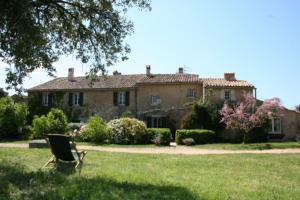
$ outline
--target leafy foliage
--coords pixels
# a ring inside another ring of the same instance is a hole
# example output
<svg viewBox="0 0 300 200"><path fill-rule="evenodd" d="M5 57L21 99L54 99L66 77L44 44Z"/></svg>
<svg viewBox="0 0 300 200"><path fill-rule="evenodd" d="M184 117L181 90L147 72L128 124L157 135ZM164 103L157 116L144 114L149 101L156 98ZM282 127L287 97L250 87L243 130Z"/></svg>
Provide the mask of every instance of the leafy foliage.
<svg viewBox="0 0 300 200"><path fill-rule="evenodd" d="M195 103L194 103L193 107L192 112L187 115L184 119L182 125L184 129L206 129L213 130L217 132L218 132L224 129L224 124L220 123L221 119L221 116L219 112L219 107L221 107L217 104L213 104L208 101L203 101L201 100Z"/></svg>
<svg viewBox="0 0 300 200"><path fill-rule="evenodd" d="M26 122L26 117L28 114L28 107L23 103L16 103L9 97L4 97L0 99L0 139L10 138L14 138L18 136L22 133L22 129Z"/></svg>
<svg viewBox="0 0 300 200"><path fill-rule="evenodd" d="M59 109L55 108L52 108L48 114L47 113L47 117L49 122L49 133L60 133L62 134L66 132L67 131L68 121L67 123L67 118L63 111Z"/></svg>
<svg viewBox="0 0 300 200"><path fill-rule="evenodd" d="M7 77L6 82L10 84L9 87L21 90L19 86L27 75L38 68L46 69L49 75L53 75L55 69L52 64L57 61L60 55L75 53L77 58L84 63L90 62L92 66L89 73L94 76L100 69L104 72L106 66L110 66L118 60L120 56L122 60L127 59L126 55L130 50L129 46L123 42L125 37L133 32L133 24L124 17L128 8L136 6L142 9L146 9L150 10L150 5L149 0L118 0L114 1L104 0L88 0L84 1L72 0L65 1L55 0L11 0L7 1L0 1L0 59L14 68L7 68Z"/></svg>
<svg viewBox="0 0 300 200"><path fill-rule="evenodd" d="M188 130L182 129L176 131L176 143L179 144L184 144L183 141L183 140L187 138L191 138L194 140L195 144L204 144L211 143L215 142L216 137L215 132L210 130L192 129Z"/></svg>
<svg viewBox="0 0 300 200"><path fill-rule="evenodd" d="M5 89L1 88L0 89L0 98L8 96L8 93L3 90Z"/></svg>
<svg viewBox="0 0 300 200"><path fill-rule="evenodd" d="M121 118L119 119L112 120L106 125L108 125L109 137L111 143L122 144L136 144L143 143L144 140L145 142L146 132L146 127L145 123L134 118Z"/></svg>
<svg viewBox="0 0 300 200"><path fill-rule="evenodd" d="M170 145L170 143L172 139L172 134L170 129L168 128L147 128L147 133L148 137L154 144L159 145Z"/></svg>
<svg viewBox="0 0 300 200"><path fill-rule="evenodd" d="M88 142L103 143L108 137L108 131L106 123L105 123L101 117L97 116L93 116L91 117L90 117L86 125L83 126L79 132L77 139L80 141Z"/></svg>
<svg viewBox="0 0 300 200"><path fill-rule="evenodd" d="M261 127L268 122L267 120L278 117L282 115L283 108L281 105L280 99L276 98L265 100L261 106L258 106L255 98L251 94L247 94L244 101L236 105L229 105L225 103L221 111L220 112L222 116L222 120L226 125L227 129L235 129L243 131L244 136L243 139L243 143L246 143L249 132L256 127Z"/></svg>
<svg viewBox="0 0 300 200"><path fill-rule="evenodd" d="M68 124L67 122L67 118L63 111L59 109L55 108L52 108L48 114L46 115L48 116L43 115L39 117L35 116L32 123L32 133L31 137L34 138L45 138L47 134L62 134L66 133Z"/></svg>

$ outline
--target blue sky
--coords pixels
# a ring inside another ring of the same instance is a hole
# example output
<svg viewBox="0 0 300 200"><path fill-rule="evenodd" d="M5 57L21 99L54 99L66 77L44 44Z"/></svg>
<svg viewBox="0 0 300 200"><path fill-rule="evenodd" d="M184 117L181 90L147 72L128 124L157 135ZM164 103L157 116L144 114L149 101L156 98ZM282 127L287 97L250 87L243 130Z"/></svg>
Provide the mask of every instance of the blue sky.
<svg viewBox="0 0 300 200"><path fill-rule="evenodd" d="M300 103L300 94L298 90L300 75L300 1L295 0L191 0L186 1L178 0L152 0L152 12L142 12L136 9L130 10L127 16L135 23L135 33L127 38L126 42L130 44L132 51L129 55L129 61L121 62L108 69L110 73L116 69L124 74L145 73L145 65L150 64L154 73L173 73L180 67L184 66L188 73L195 73L202 77L223 77L223 72L235 72L238 79L248 80L257 87L258 98L265 99L278 96L286 107L291 108ZM55 65L58 71L57 76L66 76L68 67L75 67L75 75L82 75L90 67L75 60L75 57L70 56L61 58ZM39 70L33 73L30 78L26 79L24 86L28 88L52 79L43 71ZM0 87L4 87L4 64L0 62Z"/></svg>

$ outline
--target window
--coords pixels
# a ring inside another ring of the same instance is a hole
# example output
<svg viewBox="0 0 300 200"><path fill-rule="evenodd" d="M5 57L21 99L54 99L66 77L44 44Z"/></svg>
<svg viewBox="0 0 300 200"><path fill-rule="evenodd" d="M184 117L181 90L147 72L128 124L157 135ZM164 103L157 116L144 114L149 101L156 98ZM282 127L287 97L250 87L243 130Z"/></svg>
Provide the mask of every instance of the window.
<svg viewBox="0 0 300 200"><path fill-rule="evenodd" d="M159 105L160 103L160 96L158 95L152 95L151 98L151 105L156 106L154 105Z"/></svg>
<svg viewBox="0 0 300 200"><path fill-rule="evenodd" d="M224 99L227 100L231 100L231 91L230 90L226 90L224 95Z"/></svg>
<svg viewBox="0 0 300 200"><path fill-rule="evenodd" d="M187 93L187 97L196 97L196 91L193 89L188 89Z"/></svg>
<svg viewBox="0 0 300 200"><path fill-rule="evenodd" d="M128 91L122 91L118 92L113 92L113 105L116 106L129 106L130 104L130 92Z"/></svg>
<svg viewBox="0 0 300 200"><path fill-rule="evenodd" d="M80 105L80 94L78 93L74 93L73 100L73 104L76 105Z"/></svg>
<svg viewBox="0 0 300 200"><path fill-rule="evenodd" d="M281 126L281 119L279 118L273 118L272 120L271 133L280 134L282 133Z"/></svg>
<svg viewBox="0 0 300 200"><path fill-rule="evenodd" d="M69 106L73 106L74 105L79 106L83 106L83 98L84 96L82 92L77 92L79 93L69 93L69 98L68 102Z"/></svg>
<svg viewBox="0 0 300 200"><path fill-rule="evenodd" d="M152 128L162 128L166 127L166 117L147 117L147 127Z"/></svg>
<svg viewBox="0 0 300 200"><path fill-rule="evenodd" d="M126 93L124 92L119 92L118 95L118 105L125 105L126 101Z"/></svg>
<svg viewBox="0 0 300 200"><path fill-rule="evenodd" d="M48 106L49 102L49 98L48 93L43 93L42 98L42 105L44 106Z"/></svg>

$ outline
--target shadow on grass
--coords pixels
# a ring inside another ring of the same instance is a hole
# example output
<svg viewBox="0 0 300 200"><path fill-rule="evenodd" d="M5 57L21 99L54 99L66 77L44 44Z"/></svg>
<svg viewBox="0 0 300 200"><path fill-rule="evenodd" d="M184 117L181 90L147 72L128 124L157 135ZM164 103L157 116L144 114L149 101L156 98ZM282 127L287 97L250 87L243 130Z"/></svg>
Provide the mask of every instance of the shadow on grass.
<svg viewBox="0 0 300 200"><path fill-rule="evenodd" d="M79 174L69 175L56 171L46 171L28 172L24 166L18 164L14 164L6 162L0 164L0 199L62 199L156 199L187 199L191 200L196 199L201 199L203 198L196 197L189 191L185 188L171 185L154 185L146 183L138 183L120 182L110 178L95 176L91 178L77 175Z"/></svg>

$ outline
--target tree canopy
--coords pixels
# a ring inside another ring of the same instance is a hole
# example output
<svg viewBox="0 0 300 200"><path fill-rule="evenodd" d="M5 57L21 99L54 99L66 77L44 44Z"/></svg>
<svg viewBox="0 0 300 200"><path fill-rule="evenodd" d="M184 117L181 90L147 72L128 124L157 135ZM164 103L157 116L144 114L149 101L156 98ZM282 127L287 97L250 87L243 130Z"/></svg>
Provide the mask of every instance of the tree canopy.
<svg viewBox="0 0 300 200"><path fill-rule="evenodd" d="M6 82L10 88L20 91L24 78L36 69L41 68L46 70L49 75L53 75L55 71L53 63L58 60L60 55L67 54L75 54L77 59L80 59L82 63L92 63L88 74L94 76L100 71L104 72L106 68L110 66L120 59L125 60L130 50L129 44L124 44L125 37L133 32L133 23L125 18L126 11L131 7L135 6L141 9L150 10L150 0L8 0L0 0L0 57L3 62L8 64Z"/></svg>

